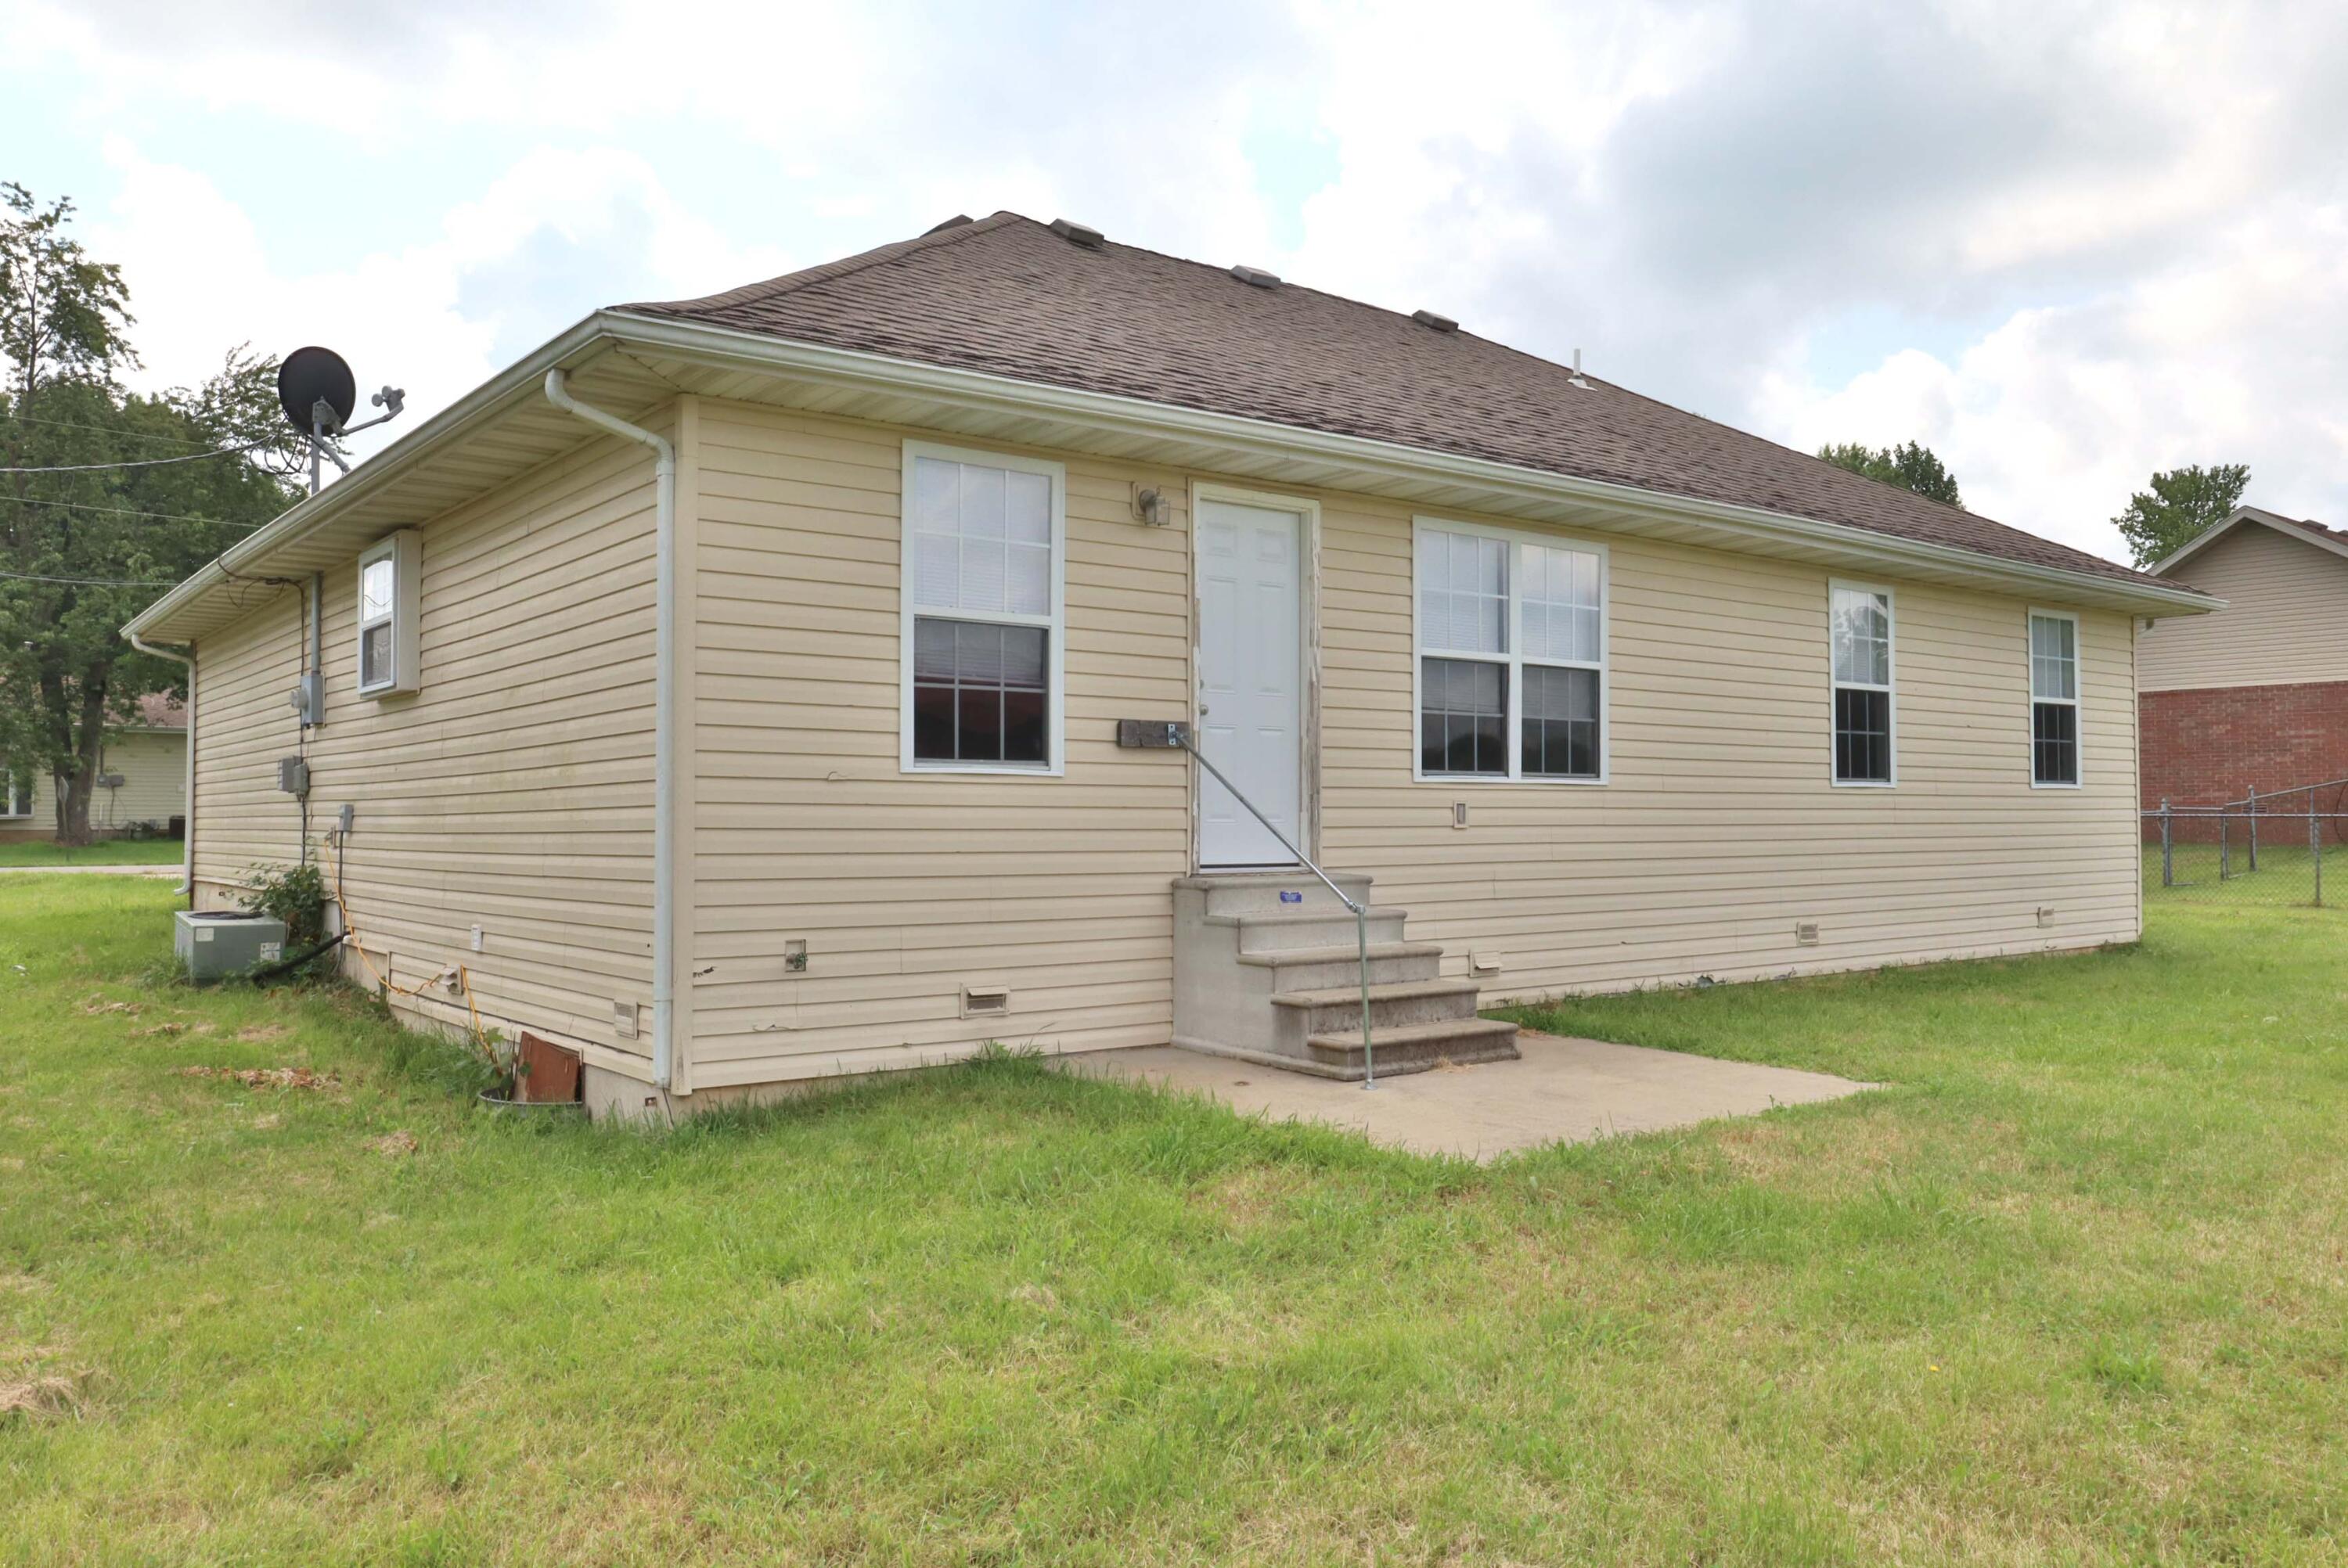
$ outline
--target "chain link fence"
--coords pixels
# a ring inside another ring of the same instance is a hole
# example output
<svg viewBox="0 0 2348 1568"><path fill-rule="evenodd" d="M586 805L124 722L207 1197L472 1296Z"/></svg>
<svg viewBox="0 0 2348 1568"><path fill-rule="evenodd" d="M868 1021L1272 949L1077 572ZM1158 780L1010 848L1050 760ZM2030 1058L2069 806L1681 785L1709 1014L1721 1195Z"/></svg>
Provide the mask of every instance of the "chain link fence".
<svg viewBox="0 0 2348 1568"><path fill-rule="evenodd" d="M2348 906L2348 780L2333 780L2209 805L2177 805L2164 799L2159 808L2143 812L2147 899L2220 904Z"/></svg>

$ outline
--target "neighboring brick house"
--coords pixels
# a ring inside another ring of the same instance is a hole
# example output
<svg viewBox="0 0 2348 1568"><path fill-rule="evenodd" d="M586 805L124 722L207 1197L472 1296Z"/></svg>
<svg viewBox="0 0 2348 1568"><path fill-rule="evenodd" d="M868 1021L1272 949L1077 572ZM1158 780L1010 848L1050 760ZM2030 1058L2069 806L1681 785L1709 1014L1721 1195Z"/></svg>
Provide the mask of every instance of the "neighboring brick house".
<svg viewBox="0 0 2348 1568"><path fill-rule="evenodd" d="M2158 620L2137 639L2141 784L2145 806L2212 804L2348 777L2348 533L2246 506L2154 568L2154 573L2225 599L2228 607L2211 614ZM2327 791L2322 808L2334 810Z"/></svg>

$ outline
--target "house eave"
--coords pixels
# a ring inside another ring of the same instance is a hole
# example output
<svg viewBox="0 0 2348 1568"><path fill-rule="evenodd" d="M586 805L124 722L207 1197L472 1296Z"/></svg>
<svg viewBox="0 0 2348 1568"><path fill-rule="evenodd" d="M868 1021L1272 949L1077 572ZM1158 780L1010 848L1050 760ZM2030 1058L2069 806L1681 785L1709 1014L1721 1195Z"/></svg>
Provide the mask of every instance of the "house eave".
<svg viewBox="0 0 2348 1568"><path fill-rule="evenodd" d="M625 413L685 391L920 426L1023 445L1084 451L1195 470L1390 497L1423 510L1450 508L1637 534L1993 589L2059 593L2065 601L2146 614L2199 613L2222 602L2191 589L2137 583L1900 538L1756 507L1713 501L1318 430L627 312L600 312L584 319L234 547L144 610L123 629L155 640L187 640L221 622L220 596L241 579L310 571L352 539L445 513L458 490L422 485L434 462L500 425L537 420L538 387L549 368L565 368L594 401ZM534 423L530 444L516 444L504 466L479 464L481 494L559 453L556 437L576 446L576 428Z"/></svg>
<svg viewBox="0 0 2348 1568"><path fill-rule="evenodd" d="M599 316L590 316L467 394L352 469L350 473L294 506L172 588L124 625L121 633L168 641L190 636L186 612L216 591L270 579L284 569L278 562L283 553L371 499L396 490L400 483L448 447L521 403L536 399L546 369L577 366L613 346Z"/></svg>
<svg viewBox="0 0 2348 1568"><path fill-rule="evenodd" d="M1187 467L1251 476L1262 460L1316 459L1332 469L1314 487L1385 493L1430 479L1483 494L1463 507L1525 515L1525 505L1564 502L1581 524L1603 512L1632 525L1641 518L1679 521L1722 536L1719 543L1779 541L1821 548L1854 566L1871 565L2003 586L2063 588L2074 600L2147 613L2202 612L2221 603L2199 590L2138 583L1913 540L1756 507L1719 502L1283 424L913 362L660 317L608 312L615 333L644 348L885 394L915 392L979 415L1011 419L1038 414L1108 436L1128 452L1136 441L1220 449L1210 454L1180 453Z"/></svg>
<svg viewBox="0 0 2348 1568"><path fill-rule="evenodd" d="M2147 569L2151 575L2165 577L2178 566L2234 531L2244 522L2255 522L2284 536L2348 559L2348 543L2314 533L2293 519L2258 507L2240 507L2224 520L2199 534L2176 551Z"/></svg>

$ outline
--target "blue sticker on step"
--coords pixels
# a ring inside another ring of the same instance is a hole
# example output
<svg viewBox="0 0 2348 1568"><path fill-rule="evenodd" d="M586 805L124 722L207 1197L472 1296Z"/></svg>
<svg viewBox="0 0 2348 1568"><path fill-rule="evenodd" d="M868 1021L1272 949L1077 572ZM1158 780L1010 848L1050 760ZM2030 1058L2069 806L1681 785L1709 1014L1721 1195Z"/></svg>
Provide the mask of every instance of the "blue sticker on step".
<svg viewBox="0 0 2348 1568"><path fill-rule="evenodd" d="M1303 895L1299 891L1282 890L1279 895L1281 902L1284 904L1302 904Z"/></svg>

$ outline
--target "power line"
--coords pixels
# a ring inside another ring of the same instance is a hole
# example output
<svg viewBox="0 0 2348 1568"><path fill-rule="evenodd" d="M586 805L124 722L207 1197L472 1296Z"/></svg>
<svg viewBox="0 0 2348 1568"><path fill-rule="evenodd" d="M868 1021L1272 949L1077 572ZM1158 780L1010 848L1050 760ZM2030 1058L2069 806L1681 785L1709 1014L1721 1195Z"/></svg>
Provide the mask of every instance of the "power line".
<svg viewBox="0 0 2348 1568"><path fill-rule="evenodd" d="M151 588L169 588L177 586L176 582L130 579L107 579L74 577L64 577L0 571L0 579L79 586L117 586Z"/></svg>
<svg viewBox="0 0 2348 1568"><path fill-rule="evenodd" d="M160 433L136 431L78 421L56 419L12 413L0 415L0 421L97 433L118 438L168 444L201 452L213 450L209 444Z"/></svg>
<svg viewBox="0 0 2348 1568"><path fill-rule="evenodd" d="M0 507L13 499L18 505L43 506L164 520L174 520L241 528L250 530L265 525L258 523L241 523L188 514L170 514L129 508L114 507L37 497L0 497Z"/></svg>
<svg viewBox="0 0 2348 1568"><path fill-rule="evenodd" d="M276 439L273 437L248 442L232 447L187 455L148 459L46 466L0 466L0 474L19 475L50 474L150 467L240 455L263 447L276 446Z"/></svg>

